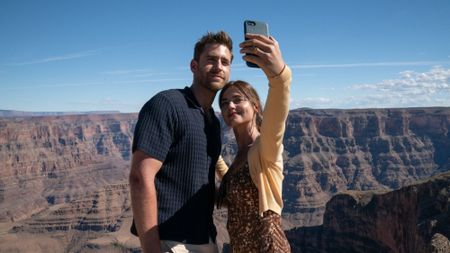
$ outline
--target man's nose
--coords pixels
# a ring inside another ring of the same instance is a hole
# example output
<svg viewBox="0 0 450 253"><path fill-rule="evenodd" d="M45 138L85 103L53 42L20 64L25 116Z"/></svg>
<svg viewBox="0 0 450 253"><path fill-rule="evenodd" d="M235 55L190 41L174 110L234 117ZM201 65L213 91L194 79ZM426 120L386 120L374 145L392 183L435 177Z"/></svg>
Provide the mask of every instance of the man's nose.
<svg viewBox="0 0 450 253"><path fill-rule="evenodd" d="M217 61L215 61L213 65L214 69L218 70L222 70L223 69L223 65L221 61L219 60Z"/></svg>

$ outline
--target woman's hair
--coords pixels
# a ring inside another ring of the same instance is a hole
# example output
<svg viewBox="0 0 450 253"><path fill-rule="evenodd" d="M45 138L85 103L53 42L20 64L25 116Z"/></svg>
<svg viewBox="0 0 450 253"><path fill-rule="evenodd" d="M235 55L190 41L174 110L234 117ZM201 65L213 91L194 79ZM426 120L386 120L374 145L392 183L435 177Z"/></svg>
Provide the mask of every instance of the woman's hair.
<svg viewBox="0 0 450 253"><path fill-rule="evenodd" d="M226 84L221 91L219 95L219 108L222 102L223 96L223 95L230 87L234 87L256 108L255 112L257 113L255 114L256 120L256 126L259 132L262 122L262 107L260 99L258 94L254 88L248 83L244 81L240 80L235 80L237 81L231 81Z"/></svg>
<svg viewBox="0 0 450 253"><path fill-rule="evenodd" d="M222 104L223 96L226 91L231 87L235 87L245 98L247 100L256 108L254 118L255 116L255 121L257 130L260 131L261 126L262 122L262 107L260 99L258 94L254 88L248 83L244 81L240 80L231 81L226 84L221 91L219 95L219 106ZM218 191L216 195L216 205L218 209L222 207L228 205L226 197L229 181L229 176L234 168L232 164L229 169L223 178Z"/></svg>

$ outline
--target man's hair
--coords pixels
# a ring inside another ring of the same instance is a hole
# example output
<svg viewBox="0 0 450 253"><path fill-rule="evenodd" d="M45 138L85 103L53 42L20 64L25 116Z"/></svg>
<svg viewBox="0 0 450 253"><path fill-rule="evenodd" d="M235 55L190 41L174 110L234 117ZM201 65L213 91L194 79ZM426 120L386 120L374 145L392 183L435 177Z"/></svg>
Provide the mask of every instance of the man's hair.
<svg viewBox="0 0 450 253"><path fill-rule="evenodd" d="M199 61L200 56L204 49L207 44L218 44L225 45L229 50L231 54L231 62L233 58L232 47L232 40L230 36L225 32L224 31L220 31L216 33L208 32L203 36L199 39L195 46L194 53L194 59L195 61Z"/></svg>

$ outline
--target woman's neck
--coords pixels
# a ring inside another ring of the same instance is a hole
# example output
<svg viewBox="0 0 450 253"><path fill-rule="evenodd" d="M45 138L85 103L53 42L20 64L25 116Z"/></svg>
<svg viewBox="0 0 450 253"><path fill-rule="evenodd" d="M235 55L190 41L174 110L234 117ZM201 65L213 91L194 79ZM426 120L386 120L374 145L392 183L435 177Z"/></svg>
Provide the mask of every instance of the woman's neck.
<svg viewBox="0 0 450 253"><path fill-rule="evenodd" d="M244 151L248 150L249 147L253 145L254 142L259 135L260 134L254 122L251 126L243 126L241 127L237 126L233 129L238 147L238 151Z"/></svg>

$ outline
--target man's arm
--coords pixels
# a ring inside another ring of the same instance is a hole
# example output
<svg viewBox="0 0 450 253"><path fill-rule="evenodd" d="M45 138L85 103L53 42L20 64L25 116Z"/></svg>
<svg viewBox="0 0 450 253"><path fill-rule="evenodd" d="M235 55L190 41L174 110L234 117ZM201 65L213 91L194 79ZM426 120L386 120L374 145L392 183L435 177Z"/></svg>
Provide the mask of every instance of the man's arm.
<svg viewBox="0 0 450 253"><path fill-rule="evenodd" d="M144 253L153 252L160 252L160 240L158 230L157 196L154 182L155 176L161 167L162 162L147 155L143 152L137 149L133 154L129 180L131 195L131 201L133 214L142 249Z"/></svg>

